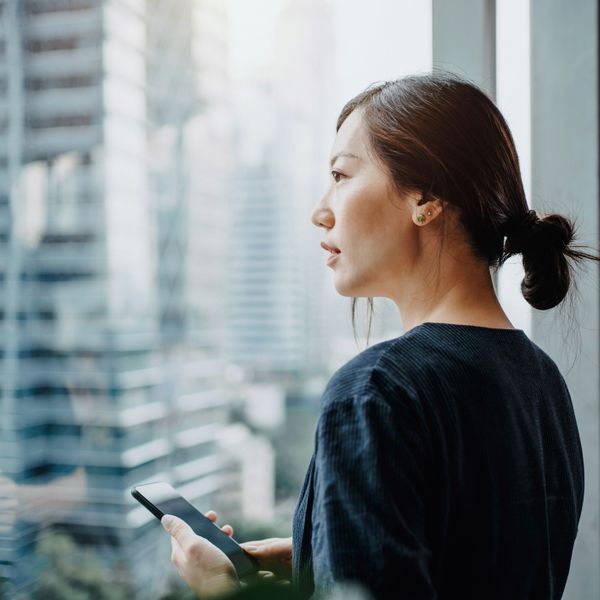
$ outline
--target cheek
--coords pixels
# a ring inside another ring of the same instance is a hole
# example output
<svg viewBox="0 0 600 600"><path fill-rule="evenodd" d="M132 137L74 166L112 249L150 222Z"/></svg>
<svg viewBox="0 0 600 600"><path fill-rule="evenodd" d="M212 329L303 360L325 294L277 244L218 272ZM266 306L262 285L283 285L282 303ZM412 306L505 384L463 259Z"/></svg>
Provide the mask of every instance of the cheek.
<svg viewBox="0 0 600 600"><path fill-rule="evenodd" d="M398 199L392 200L386 187L382 185L380 176L350 179L344 188L340 188L337 200L336 223L339 228L339 237L334 237L342 249L347 251L357 265L365 261L388 259L410 255L412 245L411 217L404 206L398 203Z"/></svg>
<svg viewBox="0 0 600 600"><path fill-rule="evenodd" d="M362 187L357 186L353 189L349 189L344 197L340 198L338 213L336 219L340 228L340 233L344 239L353 242L361 242L365 239L371 237L376 236L381 227L383 216L377 198Z"/></svg>
<svg viewBox="0 0 600 600"><path fill-rule="evenodd" d="M394 216L383 214L377 222L371 224L373 234L366 240L366 246L364 250L357 258L357 267L363 267L361 271L373 272L366 277L370 279L374 278L380 282L396 280L410 270L416 259L416 255L412 232L397 212Z"/></svg>
<svg viewBox="0 0 600 600"><path fill-rule="evenodd" d="M343 218L344 224L344 240L349 239L351 246L356 245L369 250L369 253L374 255L387 254L390 250L399 251L407 244L407 234L404 214L393 206L381 206L386 200L371 196L367 196L347 205L347 210ZM348 238L345 234L347 230Z"/></svg>

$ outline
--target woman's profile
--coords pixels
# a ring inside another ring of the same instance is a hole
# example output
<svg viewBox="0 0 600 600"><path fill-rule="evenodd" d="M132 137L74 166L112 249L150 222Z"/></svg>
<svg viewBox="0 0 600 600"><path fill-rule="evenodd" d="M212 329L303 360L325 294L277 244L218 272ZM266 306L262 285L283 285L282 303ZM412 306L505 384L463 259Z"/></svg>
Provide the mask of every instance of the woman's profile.
<svg viewBox="0 0 600 600"><path fill-rule="evenodd" d="M330 254L336 292L354 299L361 297L389 297L399 309L404 334L368 347L334 372L323 393L313 453L293 517L291 537L243 543L275 577L288 577L302 598L323 597L340 583L357 583L374 598L523 600L560 598L564 590L583 503L584 469L582 449L569 390L555 362L505 315L496 295L492 275L511 255L522 254L525 275L520 288L526 301L536 310L548 310L562 303L571 287L575 262L599 259L575 246L575 224L561 214L540 214L528 207L513 138L502 115L489 97L474 84L448 72L434 72L371 85L346 104L339 115L331 156L331 182L311 213L312 224L324 229L323 246ZM233 589L240 584L224 561L212 589L192 548L204 542L190 538L179 545L174 541L174 561L188 583L201 572L206 590Z"/></svg>

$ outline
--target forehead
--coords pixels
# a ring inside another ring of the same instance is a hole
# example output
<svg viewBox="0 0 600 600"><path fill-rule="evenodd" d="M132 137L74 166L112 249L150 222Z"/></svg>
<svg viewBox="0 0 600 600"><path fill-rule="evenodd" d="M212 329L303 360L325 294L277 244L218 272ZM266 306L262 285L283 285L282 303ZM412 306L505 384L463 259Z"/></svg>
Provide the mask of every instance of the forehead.
<svg viewBox="0 0 600 600"><path fill-rule="evenodd" d="M362 117L362 111L356 108L345 120L342 124L336 135L331 155L332 159L338 152L351 152L363 156L366 149L366 134Z"/></svg>

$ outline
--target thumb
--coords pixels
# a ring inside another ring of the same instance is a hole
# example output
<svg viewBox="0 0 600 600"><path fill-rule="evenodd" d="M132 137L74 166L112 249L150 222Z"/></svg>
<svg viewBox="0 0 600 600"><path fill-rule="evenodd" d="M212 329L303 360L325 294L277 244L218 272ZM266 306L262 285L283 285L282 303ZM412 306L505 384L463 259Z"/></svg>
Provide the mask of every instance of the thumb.
<svg viewBox="0 0 600 600"><path fill-rule="evenodd" d="M161 519L161 523L166 531L170 533L172 528L178 519L173 515L168 514L164 514Z"/></svg>
<svg viewBox="0 0 600 600"><path fill-rule="evenodd" d="M261 550L261 548L253 545L247 545L244 543L243 543L239 545L246 551L253 553L255 553Z"/></svg>
<svg viewBox="0 0 600 600"><path fill-rule="evenodd" d="M173 515L165 514L161 519L161 523L166 531L185 549L196 535L190 526L184 521L178 517Z"/></svg>

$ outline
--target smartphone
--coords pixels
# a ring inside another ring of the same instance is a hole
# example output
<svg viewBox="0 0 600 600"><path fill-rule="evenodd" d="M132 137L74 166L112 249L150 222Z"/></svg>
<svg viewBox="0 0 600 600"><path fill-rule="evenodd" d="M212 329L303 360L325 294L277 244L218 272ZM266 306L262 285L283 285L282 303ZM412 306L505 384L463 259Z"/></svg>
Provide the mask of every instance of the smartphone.
<svg viewBox="0 0 600 600"><path fill-rule="evenodd" d="M197 534L207 539L223 551L233 563L240 579L259 570L258 561L241 547L233 538L228 535L197 509L166 482L153 482L136 486L130 489L132 496L160 520L164 514L174 515L186 521Z"/></svg>

